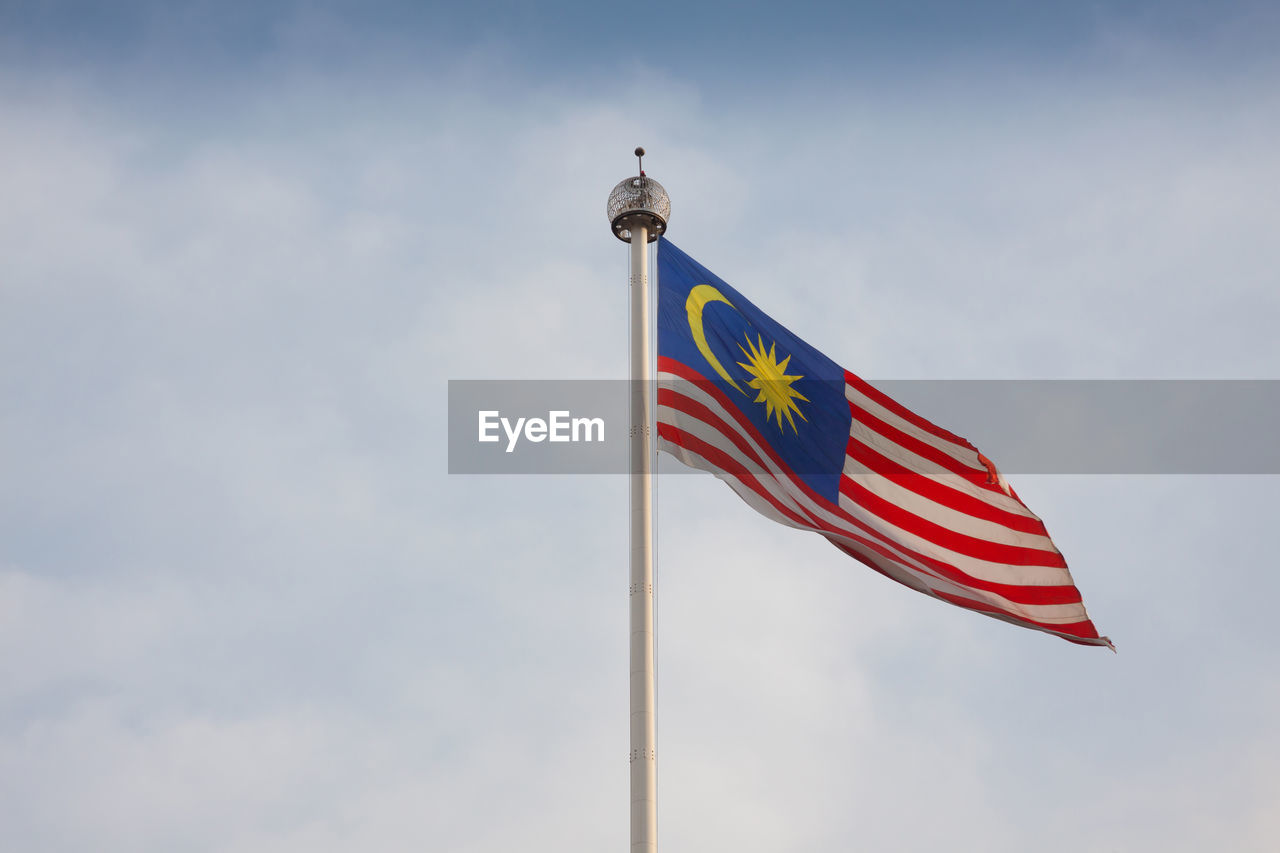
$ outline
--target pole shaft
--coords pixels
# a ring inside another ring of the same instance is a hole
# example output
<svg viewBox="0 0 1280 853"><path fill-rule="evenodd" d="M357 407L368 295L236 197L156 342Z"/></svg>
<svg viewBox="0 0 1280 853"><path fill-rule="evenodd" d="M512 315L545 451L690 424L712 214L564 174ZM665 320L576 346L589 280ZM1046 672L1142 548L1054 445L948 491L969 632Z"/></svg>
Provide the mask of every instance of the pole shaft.
<svg viewBox="0 0 1280 853"><path fill-rule="evenodd" d="M636 222L630 226L630 311L631 317L630 392L630 736L631 853L656 853L656 755L653 562L652 471L652 365L650 341L650 297L648 277L648 226Z"/></svg>

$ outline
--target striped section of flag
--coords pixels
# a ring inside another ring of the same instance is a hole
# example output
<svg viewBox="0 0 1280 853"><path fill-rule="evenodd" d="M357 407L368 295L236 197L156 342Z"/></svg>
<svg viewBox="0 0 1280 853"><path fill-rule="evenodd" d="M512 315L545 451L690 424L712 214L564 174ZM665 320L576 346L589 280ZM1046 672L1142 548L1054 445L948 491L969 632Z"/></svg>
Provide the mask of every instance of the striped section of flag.
<svg viewBox="0 0 1280 853"><path fill-rule="evenodd" d="M895 581L940 600L1081 644L1112 646L1091 623L1065 561L1037 516L1029 510L996 469L973 445L910 411L853 374L839 369L670 244L659 250L660 298L657 412L659 447L688 465L714 473L760 514L786 525L819 533L842 551Z"/></svg>

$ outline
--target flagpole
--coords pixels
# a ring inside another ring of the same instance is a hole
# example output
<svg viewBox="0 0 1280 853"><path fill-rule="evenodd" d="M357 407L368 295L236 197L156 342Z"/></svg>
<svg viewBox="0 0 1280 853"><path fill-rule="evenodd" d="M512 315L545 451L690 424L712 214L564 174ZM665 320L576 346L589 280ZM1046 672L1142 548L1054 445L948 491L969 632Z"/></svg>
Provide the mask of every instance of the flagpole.
<svg viewBox="0 0 1280 853"><path fill-rule="evenodd" d="M634 150L639 162L638 175L620 182L610 194L607 211L615 236L630 244L630 509L630 802L630 853L656 853L656 754L654 630L652 467L653 449L653 376L648 269L648 245L664 232L671 204L662 185L646 176L642 167L643 148Z"/></svg>

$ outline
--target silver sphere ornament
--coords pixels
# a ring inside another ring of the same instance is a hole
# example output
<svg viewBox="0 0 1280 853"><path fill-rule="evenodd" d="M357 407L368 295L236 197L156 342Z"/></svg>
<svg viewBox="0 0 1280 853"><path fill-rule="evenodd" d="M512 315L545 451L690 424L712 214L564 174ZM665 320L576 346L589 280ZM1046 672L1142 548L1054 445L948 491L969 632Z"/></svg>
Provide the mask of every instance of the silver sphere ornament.
<svg viewBox="0 0 1280 853"><path fill-rule="evenodd" d="M642 170L640 175L623 180L611 192L608 200L607 213L615 236L627 243L631 243L631 226L643 224L648 228L648 242L653 242L665 231L670 212L670 201L666 191L659 182L644 175ZM642 149L637 149L638 157Z"/></svg>

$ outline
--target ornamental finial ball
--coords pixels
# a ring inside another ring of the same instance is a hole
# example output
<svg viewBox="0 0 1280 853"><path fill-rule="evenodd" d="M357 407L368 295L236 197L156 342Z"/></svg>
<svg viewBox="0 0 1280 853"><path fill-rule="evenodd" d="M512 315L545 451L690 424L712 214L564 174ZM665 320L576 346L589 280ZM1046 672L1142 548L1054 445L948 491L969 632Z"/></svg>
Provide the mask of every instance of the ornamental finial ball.
<svg viewBox="0 0 1280 853"><path fill-rule="evenodd" d="M661 184L647 176L641 168L639 175L624 180L615 187L608 198L607 213L614 234L622 241L630 243L632 228L642 226L646 229L648 242L652 242L665 232L670 212L670 200ZM643 157L644 149L638 146L635 151L637 157Z"/></svg>

